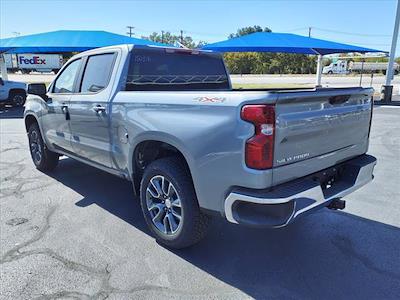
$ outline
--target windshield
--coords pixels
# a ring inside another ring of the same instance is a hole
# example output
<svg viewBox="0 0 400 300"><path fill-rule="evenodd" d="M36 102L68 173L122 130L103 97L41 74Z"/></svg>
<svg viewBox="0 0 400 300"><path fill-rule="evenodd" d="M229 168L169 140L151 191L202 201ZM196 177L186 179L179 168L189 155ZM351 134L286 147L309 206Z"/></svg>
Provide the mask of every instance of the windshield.
<svg viewBox="0 0 400 300"><path fill-rule="evenodd" d="M223 61L221 57L214 54L206 54L202 53L194 54L189 51L182 52L163 49L134 49L132 53L131 57L126 86L126 90L130 91L134 90L149 91L171 91L194 90L229 90L230 86Z"/></svg>

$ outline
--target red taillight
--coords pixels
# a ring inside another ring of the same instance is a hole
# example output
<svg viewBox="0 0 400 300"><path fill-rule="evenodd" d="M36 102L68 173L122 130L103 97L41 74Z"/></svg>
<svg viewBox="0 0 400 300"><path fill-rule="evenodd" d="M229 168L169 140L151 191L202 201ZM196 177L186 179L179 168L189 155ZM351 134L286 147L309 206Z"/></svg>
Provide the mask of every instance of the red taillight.
<svg viewBox="0 0 400 300"><path fill-rule="evenodd" d="M275 107L272 105L245 105L242 109L241 114L241 118L246 121L253 123L255 127L255 135L246 141L245 156L246 165L250 168L257 169L265 169L272 168L273 164L274 139L275 133Z"/></svg>

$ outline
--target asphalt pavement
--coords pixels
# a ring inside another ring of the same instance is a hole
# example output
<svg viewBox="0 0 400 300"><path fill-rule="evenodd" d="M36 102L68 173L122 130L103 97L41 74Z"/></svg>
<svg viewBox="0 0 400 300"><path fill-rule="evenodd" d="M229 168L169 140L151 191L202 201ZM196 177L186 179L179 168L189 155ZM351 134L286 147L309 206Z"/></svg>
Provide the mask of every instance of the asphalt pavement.
<svg viewBox="0 0 400 300"><path fill-rule="evenodd" d="M55 171L45 174L36 170L30 158L21 109L2 108L0 112L0 244L0 299L140 299L149 298L198 299L202 298L233 299L253 298L266 299L400 299L400 107L375 106L369 153L378 158L374 181L346 198L348 207L343 211L322 210L303 218L286 228L275 230L256 229L237 226L220 219L215 219L206 238L194 247L177 251L161 247L149 234L129 182L67 158L63 158Z"/></svg>

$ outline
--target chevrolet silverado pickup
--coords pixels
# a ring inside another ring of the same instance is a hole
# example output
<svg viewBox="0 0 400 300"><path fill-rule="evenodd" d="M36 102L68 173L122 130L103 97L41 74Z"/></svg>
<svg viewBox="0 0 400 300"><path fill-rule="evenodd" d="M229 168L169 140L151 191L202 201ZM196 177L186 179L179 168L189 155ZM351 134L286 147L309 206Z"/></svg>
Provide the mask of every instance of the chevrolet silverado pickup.
<svg viewBox="0 0 400 300"><path fill-rule="evenodd" d="M71 58L47 89L43 84L30 84L24 115L31 156L37 169L47 172L55 168L62 154L131 181L149 229L159 242L169 247L180 248L192 245L204 236L211 217L217 214L232 223L268 228L276 228L288 225L299 217L322 207L342 209L344 202L342 198L372 180L376 158L367 154L373 106L371 98L373 90L368 88L338 88L247 90L232 90L229 76L220 53L173 48L127 45L121 45L83 52Z"/></svg>

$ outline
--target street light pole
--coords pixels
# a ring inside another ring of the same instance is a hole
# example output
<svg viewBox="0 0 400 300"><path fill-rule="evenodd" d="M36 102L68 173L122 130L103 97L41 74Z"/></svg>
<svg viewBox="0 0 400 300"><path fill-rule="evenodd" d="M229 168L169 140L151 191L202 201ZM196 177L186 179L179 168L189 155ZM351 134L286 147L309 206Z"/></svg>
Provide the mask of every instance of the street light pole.
<svg viewBox="0 0 400 300"><path fill-rule="evenodd" d="M393 78L394 69L393 69L396 47L396 45L398 37L399 30L400 16L400 0L398 0L397 3L397 7L396 16L393 34L390 55L386 73L386 79L385 84L386 85L382 86L381 100L385 102L391 102L392 98L392 95L393 87L391 84L391 82Z"/></svg>

